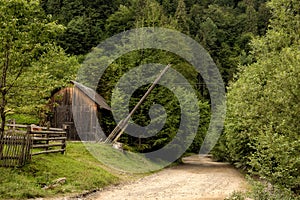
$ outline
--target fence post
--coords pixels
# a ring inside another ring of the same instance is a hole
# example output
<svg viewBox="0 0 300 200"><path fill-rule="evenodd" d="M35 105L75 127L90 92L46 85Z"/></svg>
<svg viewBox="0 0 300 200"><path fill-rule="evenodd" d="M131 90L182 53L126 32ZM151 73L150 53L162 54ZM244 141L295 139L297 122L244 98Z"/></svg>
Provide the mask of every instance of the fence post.
<svg viewBox="0 0 300 200"><path fill-rule="evenodd" d="M68 134L70 130L70 126L68 125L64 125L63 129L65 132L65 137L68 138ZM66 150L66 139L63 139L62 141L62 145L63 144L61 148L62 148L63 152L62 150L61 154L64 154Z"/></svg>
<svg viewBox="0 0 300 200"><path fill-rule="evenodd" d="M26 160L30 160L29 161L31 160L31 155L32 147L31 149L33 142L31 132L28 132L27 130L26 135L26 149L27 147L26 152Z"/></svg>
<svg viewBox="0 0 300 200"><path fill-rule="evenodd" d="M62 141L62 150L64 150L60 153L63 154L64 154L66 150L66 140L64 138Z"/></svg>
<svg viewBox="0 0 300 200"><path fill-rule="evenodd" d="M47 137L46 144L49 145L49 139L48 141L49 136L49 133L46 133L46 139ZM50 124L47 124L47 129L45 130L49 131L50 129ZM45 148L45 151L48 151L49 149L49 148L47 145Z"/></svg>
<svg viewBox="0 0 300 200"><path fill-rule="evenodd" d="M28 158L28 134L27 131L25 135L20 137L21 149L21 154L19 160L19 166L23 166L27 160Z"/></svg>
<svg viewBox="0 0 300 200"><path fill-rule="evenodd" d="M26 152L27 150L26 155L27 153L26 158L26 159L31 160L31 149L32 151L31 147L33 143L31 131L31 125L29 125L27 126L26 137L26 149L27 147Z"/></svg>

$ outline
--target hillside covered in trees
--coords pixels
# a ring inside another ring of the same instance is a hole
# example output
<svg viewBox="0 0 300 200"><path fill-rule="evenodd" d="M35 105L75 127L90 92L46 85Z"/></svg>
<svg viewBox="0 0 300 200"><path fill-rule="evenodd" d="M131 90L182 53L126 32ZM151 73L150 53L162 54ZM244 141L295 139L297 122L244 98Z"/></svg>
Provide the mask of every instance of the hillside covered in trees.
<svg viewBox="0 0 300 200"><path fill-rule="evenodd" d="M139 0L106 2L102 1L45 1L40 2L42 7L54 20L66 27L65 32L57 38L57 42L66 52L83 60L90 51L102 41L118 33L135 28L148 27L163 27L179 31L189 36L202 45L209 53L217 65L226 86L232 80L240 64L249 64L253 62L253 58L249 53L251 49L249 43L252 37L264 35L271 15L265 1L189 1L179 0L171 1ZM200 148L208 128L210 117L210 97L204 81L199 73L193 71L192 66L183 59L169 52L148 49L133 52L120 58L111 65L99 82L98 92L110 103L113 89L120 78L131 69L144 63L161 63L166 65L172 62L172 67L184 75L196 92L199 100L199 110L202 115L196 139L189 149L196 153ZM159 149L170 141L173 137L180 124L180 105L172 93L163 87L157 87L149 96L132 118L134 122L142 126L147 126L151 121L148 112L153 103L163 104L168 114L165 127L153 138L144 140L125 135L120 140L140 151L147 152ZM111 115L104 115L103 126L108 134L116 126ZM130 103L130 109L134 106L146 91L148 84L134 93Z"/></svg>
<svg viewBox="0 0 300 200"><path fill-rule="evenodd" d="M35 123L46 121L49 114L46 105L53 91L68 85L69 81L75 79L78 69L88 54L101 42L118 33L135 28L148 27L162 27L179 31L191 37L205 48L214 60L222 76L227 91L227 113L224 130L213 153L218 159L229 161L281 189L288 190L294 195L299 195L300 191L300 102L300 2L296 0L116 0L112 1L100 0L91 1L87 0L14 0L6 1L0 0L0 68L1 72L0 83L0 111L2 122L14 117L23 123ZM197 134L188 152L198 153L208 128L210 119L210 97L203 78L192 67L190 63L176 55L162 50L144 49L126 54L111 64L100 81L97 90L110 105L114 86L125 73L137 66L152 62L165 64L172 63L172 67L182 74L194 89L198 99L198 106L201 117ZM150 139L141 139L125 134L120 139L131 151L148 152L159 149L172 139L180 123L180 106L178 100L169 89L158 86L149 96L132 118L138 125L145 126L152 122L148 113L153 102L163 105L167 113L166 124L158 134ZM107 113L100 122L108 134L116 126L111 113ZM145 92L149 85L145 85L135 92L130 100L130 109L134 106ZM190 94L182 89L182 93L189 99ZM3 122L1 132L5 131Z"/></svg>

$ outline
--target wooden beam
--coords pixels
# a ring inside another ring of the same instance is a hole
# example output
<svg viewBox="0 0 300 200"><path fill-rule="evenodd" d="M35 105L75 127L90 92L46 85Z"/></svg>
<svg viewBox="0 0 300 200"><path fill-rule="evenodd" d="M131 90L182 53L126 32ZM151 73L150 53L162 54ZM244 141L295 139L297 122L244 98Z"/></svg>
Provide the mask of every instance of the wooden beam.
<svg viewBox="0 0 300 200"><path fill-rule="evenodd" d="M105 143L111 143L111 141L116 142L123 133L125 130L131 117L134 113L140 106L151 92L160 80L170 67L172 65L168 64L161 72L159 75L152 84L144 95L132 110L125 119L120 121L119 123L107 138L105 141Z"/></svg>

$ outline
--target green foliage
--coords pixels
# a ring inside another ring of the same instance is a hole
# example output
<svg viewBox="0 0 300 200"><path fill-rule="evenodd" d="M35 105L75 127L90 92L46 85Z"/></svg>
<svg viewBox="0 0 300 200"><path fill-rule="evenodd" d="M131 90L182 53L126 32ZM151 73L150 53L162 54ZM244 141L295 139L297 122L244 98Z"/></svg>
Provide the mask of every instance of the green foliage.
<svg viewBox="0 0 300 200"><path fill-rule="evenodd" d="M105 26L107 33L108 31L111 35L114 33L119 33L123 31L128 30L134 26L135 18L135 9L131 8L133 7L129 7L122 5L121 4L116 12L115 11L112 15L111 14L107 20L106 27Z"/></svg>
<svg viewBox="0 0 300 200"><path fill-rule="evenodd" d="M65 26L66 26L66 31L60 36L58 40L58 44L62 46L66 51L66 52L74 55L85 54L89 52L91 48L96 46L99 42L107 37L105 30L105 21L111 14L117 10L122 1L120 0L109 1L101 0L92 1L76 0L66 0L62 1L52 0L42 0L41 5L47 14L51 14L55 20L59 20L57 21Z"/></svg>
<svg viewBox="0 0 300 200"><path fill-rule="evenodd" d="M0 1L0 36L1 42L0 46L1 92L2 101L0 110L2 121L5 121L5 114L9 112L9 114L24 114L43 118L40 113L51 94L54 89L64 86L69 80L74 78L78 65L76 57L68 57L60 47L56 47L55 42L59 34L62 34L64 27L52 21L50 17L45 15L38 2L39 1L30 1L15 0L11 1Z"/></svg>
<svg viewBox="0 0 300 200"><path fill-rule="evenodd" d="M245 196L244 193L240 192L234 192L230 195L231 196L224 199L226 200L245 200Z"/></svg>
<svg viewBox="0 0 300 200"><path fill-rule="evenodd" d="M255 180L251 178L248 177L248 181L250 185L250 187L248 191L244 192L233 192L230 196L225 199L228 200L245 200L249 199L256 200L299 200L300 198L300 197L294 194L291 190L277 185L273 185L265 181L261 180Z"/></svg>
<svg viewBox="0 0 300 200"><path fill-rule="evenodd" d="M183 0L179 0L178 3L178 5L174 16L175 20L175 25L176 29L184 33L188 34L189 30L188 21L188 17L187 15L185 2Z"/></svg>
<svg viewBox="0 0 300 200"><path fill-rule="evenodd" d="M209 52L217 64L222 74L224 80L226 84L233 78L233 74L236 72L239 62L247 64L254 62L245 55L250 51L248 43L253 36L264 34L270 17L269 10L265 5L265 0L214 1L210 0L201 1L195 0L188 1L178 0L129 0L105 2L101 0L90 2L85 2L81 0L59 2L56 0L43 0L41 4L45 11L67 27L66 32L60 36L58 42L68 53L75 54L86 54L103 40L120 32L134 28L145 27L165 27L178 30L190 36L202 44Z"/></svg>
<svg viewBox="0 0 300 200"><path fill-rule="evenodd" d="M162 130L157 133L151 133L156 136L148 137L145 139L131 136L124 134L120 139L120 141L128 145L136 151L143 152L149 152L160 149L172 140L177 133L181 121L180 117L183 113L188 118L193 119L194 108L189 112L181 113L181 107L189 107L192 95L184 89L184 85L180 85L174 77L168 76L167 80L174 85L173 91L163 86L156 86L132 117L133 122L143 127L148 125L151 123L165 122ZM197 77L197 73L191 66L172 54L163 51L155 50L143 50L141 51L134 51L129 54L123 56L110 65L106 70L98 85L98 92L105 97L115 110L121 110L122 111L129 106L129 110L133 109L133 108L145 93L149 87L149 85L142 86L142 87L135 91L130 99L129 105L126 105L123 94L117 89L113 91L114 87L122 76L137 65L159 61L172 63L172 67L184 75L186 79L190 82L200 100L201 96L196 89ZM200 117L200 125L195 139L192 145L189 149L190 152L198 153L207 130L210 117L209 104L202 100L198 102ZM113 120L111 115L103 115L101 120L107 132L111 132L113 128L116 124L110 122ZM166 112L167 118L165 119L166 115L160 114L160 109L149 110L153 104L158 104L163 106ZM176 89L178 95L179 93L186 105L180 105L178 99L173 93ZM194 127L186 127L185 133L182 134L188 135ZM136 82L136 77L132 77L127 79L132 80L133 84ZM112 92L114 95L115 101L111 102ZM154 118L150 117L151 115L150 110L155 116ZM152 71L150 65L148 73ZM135 63L138 59L141 63ZM155 77L159 74L151 74ZM89 60L92 64L95 61ZM119 116L115 112L114 116ZM184 137L181 142L185 141ZM110 75L114 73L114 77ZM127 85L126 88L131 87ZM138 133L141 135L144 133Z"/></svg>
<svg viewBox="0 0 300 200"><path fill-rule="evenodd" d="M32 158L32 162L21 168L0 168L1 175L0 180L1 183L0 188L0 199L22 199L43 197L66 194L67 193L79 193L88 190L92 190L102 188L107 185L118 182L118 178L100 167L103 166L93 157L88 152L81 143L68 143L66 155L57 154L39 155ZM44 190L43 187L51 185L56 180L65 177L66 179L66 183L58 186L53 189Z"/></svg>
<svg viewBox="0 0 300 200"><path fill-rule="evenodd" d="M202 144L207 132L210 120L210 107L208 103L206 102L199 101L198 105L199 107L200 118L199 127L196 135L193 142L190 146L187 152L199 153L200 147L201 149Z"/></svg>
<svg viewBox="0 0 300 200"><path fill-rule="evenodd" d="M1 44L0 46L1 52L0 56L1 60L1 67L2 69L5 62L9 62L10 66L9 73L14 73L12 80L17 77L21 68L26 68L34 61L38 59L41 54L47 49L55 37L62 32L63 28L64 27L48 20L43 13L37 1L30 1L30 2L19 0L14 1L1 1L0 6L1 12L0 19L1 25L0 34Z"/></svg>
<svg viewBox="0 0 300 200"><path fill-rule="evenodd" d="M253 182L252 183L252 189L250 190L250 194L246 195L256 200L297 200L299 199L299 195L298 197L295 195L288 189L276 186L273 186L269 184L256 181L255 181Z"/></svg>
<svg viewBox="0 0 300 200"><path fill-rule="evenodd" d="M241 70L237 81L230 85L228 95L228 112L226 121L225 132L222 139L223 143L219 147L223 155L227 154L226 158L238 166L247 168L252 173L263 177L272 184L279 185L279 187L287 188L298 194L300 186L299 159L300 146L299 143L299 121L300 109L299 105L300 93L300 87L299 83L300 77L300 62L299 47L300 41L299 37L300 33L300 12L299 14L300 5L298 2L290 0L273 0L268 3L272 11L273 17L271 21L270 27L265 36L257 38L252 41L253 51L253 55L257 61Z"/></svg>
<svg viewBox="0 0 300 200"><path fill-rule="evenodd" d="M54 41L58 34L62 33L64 27L53 22L46 16L39 5L38 1L33 1L14 0L10 1L0 1L0 40L2 41L0 44L0 95L1 101L0 108L1 122L2 120L0 139L4 130L4 124L6 120L6 114L11 111L11 109L21 106L18 101L22 92L26 92L26 88L21 89L20 86L24 84L24 79L21 78L25 73L30 71L33 64L37 62L49 52L53 51L54 45ZM30 87L35 87L37 86L31 83ZM32 76L30 73L26 76Z"/></svg>
<svg viewBox="0 0 300 200"><path fill-rule="evenodd" d="M76 57L68 57L62 49L58 47L53 47L42 55L38 61L32 63L32 66L21 75L15 85L8 101L11 112L18 114L19 113L34 115L39 118L43 124L42 120L46 120L44 115L48 112L46 105L51 95L54 90L68 86L70 81L75 79L75 76L79 67L78 61Z"/></svg>
<svg viewBox="0 0 300 200"><path fill-rule="evenodd" d="M255 185L251 186L253 187L250 191L246 193L240 192L235 192L225 199L226 200L245 200L249 199L254 200L297 200L300 198L296 196L293 193L288 190L284 189L281 189L277 187L270 190L271 189L267 187L267 185L260 183L256 182Z"/></svg>

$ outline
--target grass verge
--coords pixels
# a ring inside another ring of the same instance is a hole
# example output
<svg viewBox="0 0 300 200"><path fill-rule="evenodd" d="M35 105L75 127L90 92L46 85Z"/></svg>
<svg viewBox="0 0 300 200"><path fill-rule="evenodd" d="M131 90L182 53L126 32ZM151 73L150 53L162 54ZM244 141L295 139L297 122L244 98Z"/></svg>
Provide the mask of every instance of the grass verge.
<svg viewBox="0 0 300 200"><path fill-rule="evenodd" d="M101 188L110 184L118 183L120 180L117 173L113 173L106 170L101 167L101 163L92 156L90 154L85 148L82 143L73 143L69 142L67 146L67 151L65 155L57 154L42 155L34 156L30 163L21 168L0 168L0 199L20 199L52 196L72 193L74 194ZM66 182L58 185L50 189L44 189L45 187L53 185L55 181L60 178L66 178Z"/></svg>
<svg viewBox="0 0 300 200"><path fill-rule="evenodd" d="M113 148L109 145L108 144L104 144L86 143L86 148L97 158L102 162L114 169L120 171L122 171L128 173L134 173L149 174L149 173L157 171L163 168L169 164L162 161L151 161L150 159L146 159L144 155L137 153L126 151L122 152L118 150Z"/></svg>
<svg viewBox="0 0 300 200"><path fill-rule="evenodd" d="M231 196L225 199L226 200L300 200L300 196L297 195L288 189L280 187L281 186L271 185L271 184L261 180L256 180L248 176L247 178L249 183L251 187L250 188L247 192L242 192L238 191L234 192Z"/></svg>

